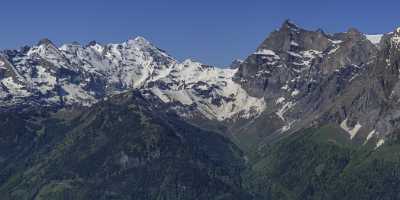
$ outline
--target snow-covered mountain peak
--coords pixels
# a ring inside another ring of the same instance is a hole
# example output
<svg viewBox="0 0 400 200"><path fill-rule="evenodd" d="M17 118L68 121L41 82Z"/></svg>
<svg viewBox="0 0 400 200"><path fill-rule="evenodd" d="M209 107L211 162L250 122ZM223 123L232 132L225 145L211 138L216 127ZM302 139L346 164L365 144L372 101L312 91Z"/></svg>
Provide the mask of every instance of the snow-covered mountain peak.
<svg viewBox="0 0 400 200"><path fill-rule="evenodd" d="M121 44L128 47L135 48L139 50L146 50L150 49L154 50L158 50L158 48L149 41L143 37L141 36L137 36L136 38L130 39L123 43Z"/></svg>
<svg viewBox="0 0 400 200"><path fill-rule="evenodd" d="M152 43L145 38L141 36L138 36L133 39L128 40L131 41L135 43L136 44L138 44L144 46L153 46Z"/></svg>
<svg viewBox="0 0 400 200"><path fill-rule="evenodd" d="M31 54L36 53L40 54L44 54L47 51L57 51L57 48L55 44L48 39L46 37L45 39L41 39L37 44L37 45L32 46L30 50Z"/></svg>
<svg viewBox="0 0 400 200"><path fill-rule="evenodd" d="M96 42L91 42L85 46L75 43L65 44L58 48L48 40L44 40L37 45L32 47L27 51L13 51L0 65L0 106L37 103L44 106L50 106L54 105L63 106L75 105L88 106L110 95L134 89L142 91L149 91L166 103L174 102L189 110L181 114L185 116L191 116L195 113L207 118L221 120L236 118L248 118L256 116L262 112L265 105L263 99L249 96L245 90L231 79L238 69L223 69L203 64L192 59L186 59L181 63L142 37L137 37L121 43L102 45ZM7 75L2 77L1 73Z"/></svg>
<svg viewBox="0 0 400 200"><path fill-rule="evenodd" d="M30 50L28 54L30 55L35 54L37 54L44 57L49 55L54 54L51 56L55 56L60 55L59 49L57 47L53 42L46 38L41 40L40 40L37 45L33 46Z"/></svg>

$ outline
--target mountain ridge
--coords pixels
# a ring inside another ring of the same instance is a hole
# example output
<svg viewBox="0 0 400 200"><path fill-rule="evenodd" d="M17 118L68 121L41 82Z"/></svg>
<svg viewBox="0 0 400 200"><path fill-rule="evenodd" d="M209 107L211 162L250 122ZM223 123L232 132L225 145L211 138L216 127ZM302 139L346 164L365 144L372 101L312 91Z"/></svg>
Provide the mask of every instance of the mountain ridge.
<svg viewBox="0 0 400 200"><path fill-rule="evenodd" d="M0 191L5 199L169 199L236 199L240 200L283 199L289 200L318 199L397 199L400 183L399 169L400 93L400 30L377 36L365 35L353 27L342 33L329 34L321 30L306 30L286 20L279 29L271 33L246 59L234 61L229 68L218 68L189 59L179 61L140 36L118 44L102 45L94 41L86 45L72 43L57 47L49 40L42 40L36 46L0 52L0 119Z"/></svg>
<svg viewBox="0 0 400 200"><path fill-rule="evenodd" d="M119 44L110 44L102 45L94 41L86 45L71 43L57 47L48 39L41 39L37 45L16 50L3 51L0 56L2 67L0 71L1 85L0 96L3 109L25 103L30 104L59 107L68 106L89 106L112 95L131 90L140 90L146 94L158 97L182 115L191 118L201 117L210 120L226 121L242 119L252 121L263 113L271 113L285 124L276 132L296 131L323 118L335 102L330 96L345 89L361 74L365 74L371 64L388 40L396 44L396 31L382 35L366 35L353 28L349 28L347 32L328 34L319 29L315 31L303 29L287 19L279 29L271 33L253 53L243 61L234 61L230 70L206 65L189 59L180 62L142 37L133 38ZM351 119L349 127L345 117L340 117L338 125L349 132L356 124ZM318 101L322 109L305 106L311 101ZM298 120L297 116L305 112L313 118ZM321 100L320 91L324 87L332 88L325 91L327 97ZM334 86L339 91L333 91Z"/></svg>
<svg viewBox="0 0 400 200"><path fill-rule="evenodd" d="M395 127L390 128L388 119L377 122L370 121L369 116L379 120L379 109L386 109L378 104L386 99L385 95L380 96L382 90L376 87L383 87L373 71L378 70L385 70L382 63L377 63L379 59L386 56L388 51L394 53L398 51L396 47L396 32L385 34L378 45L371 42L366 35L351 27L347 32L328 35L320 31L311 31L303 29L289 22L285 22L280 29L271 33L254 54L250 55L239 67L239 72L236 77L236 81L241 84L249 94L259 97L263 96L266 101L267 112L278 116L286 124L277 132L295 132L301 129L311 126L316 123L335 123L349 134L351 139L358 136L370 139L372 135L380 137L377 147L384 143L382 138L394 131ZM372 95L379 98L373 98L363 99L363 90L370 90ZM364 104L363 107L355 108L356 103ZM361 112L369 112L370 116L366 115ZM397 78L392 77L393 81L397 82ZM357 119L364 120L357 123Z"/></svg>
<svg viewBox="0 0 400 200"><path fill-rule="evenodd" d="M204 105L202 109L198 109L207 117L222 120L243 110L238 110L228 116L219 116L207 107L212 106L218 108L223 105L236 101L235 96L246 99L251 98L236 86L229 88L234 83L226 84L235 71L229 70L223 70L202 64L189 59L180 62L152 44L142 37L136 37L120 44L109 44L103 46L93 41L87 47L75 44L65 44L58 48L48 39L41 40L37 45L30 48L18 51L7 51L6 55L11 59L5 59L9 73L3 73L3 99L8 107L14 100L17 105L19 101L33 102L31 96L43 101L43 105L70 105L89 106L108 95L115 94L133 89L151 90L162 99L168 99L189 105L196 101L195 97L201 95L208 99L206 103L196 102ZM162 87L161 91L175 84L175 88L168 94L159 94L160 90L154 86ZM238 108L234 105L229 105L230 109L223 108L227 113ZM252 112L252 105L245 106L244 111L248 113ZM204 80L198 80L195 76L201 76ZM260 102L258 107L262 107L262 103ZM211 81L212 85L207 84Z"/></svg>

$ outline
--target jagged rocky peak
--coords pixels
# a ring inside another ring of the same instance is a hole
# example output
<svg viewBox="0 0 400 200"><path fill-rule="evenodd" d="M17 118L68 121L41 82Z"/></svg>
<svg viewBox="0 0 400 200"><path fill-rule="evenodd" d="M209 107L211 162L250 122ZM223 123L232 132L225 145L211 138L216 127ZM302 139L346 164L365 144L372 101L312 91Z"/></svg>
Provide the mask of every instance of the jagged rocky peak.
<svg viewBox="0 0 400 200"><path fill-rule="evenodd" d="M398 121L398 104L400 97L399 67L400 55L399 49L396 45L396 31L391 33L375 35L376 38L371 38L371 34L365 37L373 43L378 43L376 53L370 56L369 66L364 73L359 74L359 80L363 81L365 85L350 84L346 86L349 94L355 97L351 100L347 99L341 104L346 105L346 112L347 118L350 116L356 116L357 122L355 125L346 119L351 131L355 127L361 127L368 129L369 133L367 140L372 136L380 138L381 145L386 140L385 136L397 132L400 127L400 125L394 121ZM362 56L371 51L375 51L370 43L366 44L362 39L358 43L365 45L361 47L356 46L358 49L353 54L357 53L357 56ZM358 136L362 136L362 128L357 134ZM346 128L346 123L342 121L341 126Z"/></svg>
<svg viewBox="0 0 400 200"><path fill-rule="evenodd" d="M27 53L25 53L29 56L38 57L45 59L46 59L51 63L59 63L64 62L64 65L66 61L58 47L51 41L49 39L45 38L46 39L41 39L36 46L31 47Z"/></svg>
<svg viewBox="0 0 400 200"><path fill-rule="evenodd" d="M250 95L265 98L267 112L271 112L283 121L284 125L279 132L283 132L309 124L324 113L326 108L331 107L334 103L332 98L340 98L341 93L352 90L356 93L343 98L347 101L358 101L356 97L363 96L356 91L362 91L359 86L352 86L353 82L361 77L368 68L372 66L379 50L376 45L367 40L366 36L356 29L350 29L346 32L329 35L320 30L314 31L306 30L286 21L279 30L272 32L259 48L241 64L234 80L240 84ZM317 104L309 104L313 101ZM300 113L303 117L299 119ZM355 100L347 100L353 98Z"/></svg>
<svg viewBox="0 0 400 200"><path fill-rule="evenodd" d="M325 53L328 55L324 57L321 66L324 74L329 74L333 73L337 70L351 66L355 66L359 68L365 68L368 63L377 55L378 51L378 46L370 41L363 33L354 28L350 28L347 32L341 33L337 33L332 36L332 40L333 44L326 49Z"/></svg>
<svg viewBox="0 0 400 200"><path fill-rule="evenodd" d="M49 39L48 38L44 38L40 40L39 41L37 44L37 46L43 46L41 45L50 46L55 46L53 42Z"/></svg>
<svg viewBox="0 0 400 200"><path fill-rule="evenodd" d="M298 31L299 27L292 21L290 19L286 19L288 20L285 20L281 26L281 28L279 29L283 30L287 30Z"/></svg>
<svg viewBox="0 0 400 200"><path fill-rule="evenodd" d="M292 22L287 19L282 25L280 29L271 33L264 42L260 45L258 49L267 49L272 50L279 53L284 53L289 51L310 50L316 50L321 51L325 50L330 43L328 36L322 31L311 31L301 28Z"/></svg>
<svg viewBox="0 0 400 200"><path fill-rule="evenodd" d="M352 36L362 36L363 34L356 28L352 27L348 29L347 33Z"/></svg>
<svg viewBox="0 0 400 200"><path fill-rule="evenodd" d="M365 40L367 39L366 35L362 33L357 29L353 27L351 27L345 32L335 33L332 37L333 40L337 41L338 44L339 42L340 41L354 41Z"/></svg>
<svg viewBox="0 0 400 200"><path fill-rule="evenodd" d="M320 29L314 31L301 28L289 21L285 21L281 28L277 31L272 32L269 36L260 46L257 51L262 52L272 51L271 53L277 54L286 65L291 66L295 68L304 64L308 65L321 63L320 67L324 75L334 73L337 69L351 65L355 65L360 66L368 62L370 58L376 54L378 49L376 45L370 42L366 36L355 28L351 28L346 32L333 34L333 35L326 34Z"/></svg>
<svg viewBox="0 0 400 200"><path fill-rule="evenodd" d="M371 76L377 77L381 82L382 91L384 91L386 98L394 100L400 98L400 89L399 76L400 72L399 72L400 54L400 28L396 28L393 32L389 33L383 35L380 44L380 51L378 52L377 59L376 63L374 63L374 67L371 71Z"/></svg>

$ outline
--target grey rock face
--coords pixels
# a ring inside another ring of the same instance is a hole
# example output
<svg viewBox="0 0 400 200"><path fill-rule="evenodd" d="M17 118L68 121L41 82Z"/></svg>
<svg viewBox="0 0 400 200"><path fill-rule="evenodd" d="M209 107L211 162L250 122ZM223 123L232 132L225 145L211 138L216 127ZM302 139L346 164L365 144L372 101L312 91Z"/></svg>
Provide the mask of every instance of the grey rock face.
<svg viewBox="0 0 400 200"><path fill-rule="evenodd" d="M250 95L262 97L266 100L266 113L278 116L284 125L276 133L290 132L320 123L334 123L349 132L351 138L358 137L362 140L368 140L372 138L382 138L387 134L393 133L398 126L395 120L398 116L398 96L400 89L398 82L399 76L399 46L398 31L385 35L379 45L375 45L368 40L365 35L353 28L344 33L326 34L321 30L311 31L302 29L287 20L278 31L272 32L268 38L259 46L255 53L249 56L240 66L235 78Z"/></svg>
<svg viewBox="0 0 400 200"><path fill-rule="evenodd" d="M299 27L288 20L282 24L280 29L271 33L269 37L257 48L260 49L270 49L274 51L280 52L284 52L298 50L309 50L311 49L321 51L325 50L329 46L330 42L329 38L324 32L320 31L311 31L305 30ZM295 41L297 45L293 43Z"/></svg>

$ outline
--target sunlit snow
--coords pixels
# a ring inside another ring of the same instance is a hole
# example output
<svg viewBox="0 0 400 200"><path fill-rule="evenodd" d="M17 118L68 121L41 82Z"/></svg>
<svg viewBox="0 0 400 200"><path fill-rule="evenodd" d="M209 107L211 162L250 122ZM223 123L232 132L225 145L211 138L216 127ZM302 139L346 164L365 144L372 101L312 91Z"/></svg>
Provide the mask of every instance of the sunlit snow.
<svg viewBox="0 0 400 200"><path fill-rule="evenodd" d="M358 122L357 123L354 127L348 127L347 123L348 119L345 119L345 120L341 122L340 127L344 130L350 134L350 138L353 139L357 134L360 129L361 129L362 125Z"/></svg>

